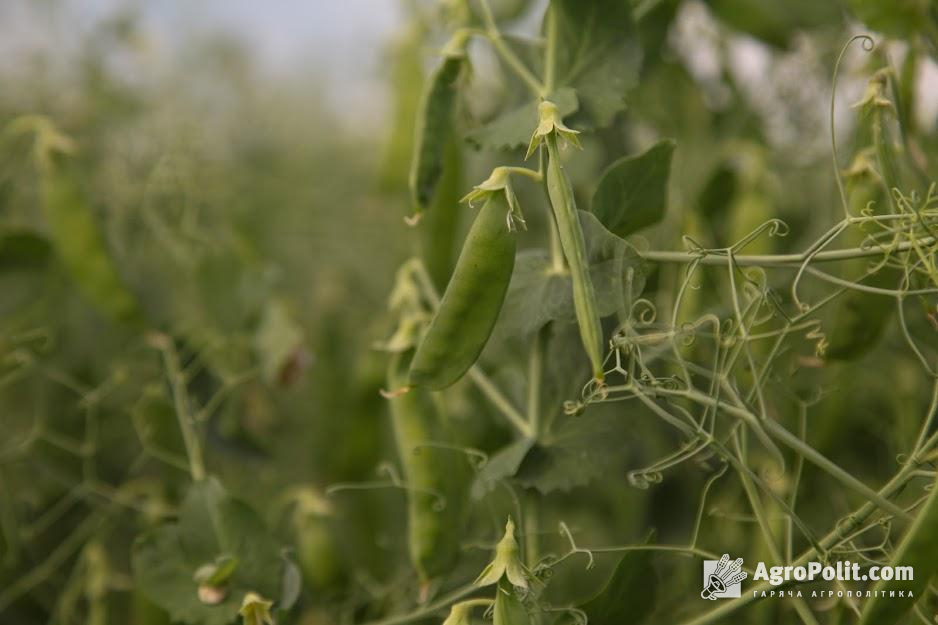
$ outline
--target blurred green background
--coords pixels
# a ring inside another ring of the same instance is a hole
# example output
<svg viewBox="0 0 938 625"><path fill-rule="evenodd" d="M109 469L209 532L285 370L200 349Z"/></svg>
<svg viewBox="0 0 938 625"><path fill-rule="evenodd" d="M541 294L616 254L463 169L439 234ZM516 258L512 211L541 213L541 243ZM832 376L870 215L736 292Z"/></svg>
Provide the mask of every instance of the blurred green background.
<svg viewBox="0 0 938 625"><path fill-rule="evenodd" d="M5 0L0 6L0 177L0 623L169 622L134 588L129 551L135 535L171 517L189 481L170 380L180 374L200 422L208 470L261 514L283 545L295 548L306 582L299 608L279 618L304 625L359 622L407 610L417 593L404 554L404 502L396 489L325 492L330 486L386 479L381 464L395 461L384 398L385 356L372 347L393 330L386 303L398 265L428 244L404 224L413 121L422 82L445 38L439 27L447 2L360 0L337 2L132 2L80 0ZM793 235L755 254L798 250L841 214L831 173L827 110L833 61L846 39L864 29L851 2L666 1L652 2L639 30L642 60L638 84L615 123L588 137L570 172L579 192L591 190L602 167L665 136L677 140L667 217L637 245L683 250L682 234L725 246L772 216L790 223ZM541 516L546 552L566 549L553 528L563 519L593 546L641 541L653 527L660 542L679 541L691 527L705 472L684 466L648 490L631 488L625 474L670 450L673 437L646 420L636 424L600 483L551 493ZM822 400L826 418L812 430L813 444L863 479L878 481L891 474L896 454L907 447L927 400L894 330L863 367L825 369L823 382L854 393ZM104 244L140 313L131 321L116 319L82 291L61 259L42 204L40 132L8 130L25 117L66 137L75 148L68 160ZM938 75L931 36L901 37L872 56L853 49L845 58L835 111L844 167L863 143L851 108L883 59L903 70L908 131L925 157L936 154ZM465 131L483 125L518 95L493 57L479 46L464 103ZM491 453L511 436L476 390L463 384L448 399L457 428L471 445ZM512 503L498 494L479 506L460 569L444 587L480 569ZM809 520L829 524L851 506L807 473L802 505ZM545 2L504 0L493 3L506 32L535 35ZM591 594L615 562L604 558L593 572L559 572L557 604ZM504 153L466 143L458 147L464 161L463 193L506 159ZM523 360L489 353L494 377L523 396ZM679 272L650 271L647 292L666 314ZM301 554L306 545L317 553L335 548L335 562L320 584ZM579 390L580 371L557 365L556 406ZM320 497L333 508L321 546L308 526ZM699 584L697 567L659 567L690 590ZM811 369L792 375L792 388L808 396L820 383ZM179 362L175 371L155 347L168 336ZM531 210L531 232L546 233L541 212ZM878 358L896 373L888 377L868 372ZM780 608L759 622L791 622ZM729 528L720 536L726 545L745 543ZM465 231L471 213L460 207L458 231ZM738 488L728 488L723 502L739 498ZM723 514L718 500L708 518Z"/></svg>

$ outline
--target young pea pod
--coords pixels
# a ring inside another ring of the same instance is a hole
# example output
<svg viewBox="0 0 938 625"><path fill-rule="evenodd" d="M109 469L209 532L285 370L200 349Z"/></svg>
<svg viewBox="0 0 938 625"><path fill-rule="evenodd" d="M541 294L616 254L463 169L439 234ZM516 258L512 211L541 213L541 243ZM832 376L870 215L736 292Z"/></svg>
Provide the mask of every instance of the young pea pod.
<svg viewBox="0 0 938 625"><path fill-rule="evenodd" d="M79 290L92 305L115 320L128 322L135 320L140 316L136 300L124 284L108 250L87 198L76 175L62 159L55 159L44 169L40 178L40 192L42 212L50 230L50 237L64 265Z"/></svg>
<svg viewBox="0 0 938 625"><path fill-rule="evenodd" d="M531 618L520 599L517 597L511 584L506 581L498 583L494 607L493 621L494 625L531 625Z"/></svg>
<svg viewBox="0 0 938 625"><path fill-rule="evenodd" d="M465 241L453 274L439 307L417 349L410 368L407 384L435 390L446 388L459 380L476 361L488 340L500 312L508 287L514 266L516 246L514 235L508 230L509 207L505 192L491 192L476 218Z"/></svg>
<svg viewBox="0 0 938 625"><path fill-rule="evenodd" d="M456 83L466 63L466 34L459 32L443 51L444 58L429 78L419 108L416 123L413 155L410 173L409 184L415 215L422 213L431 203L437 186L443 174L445 150L451 134L457 93Z"/></svg>
<svg viewBox="0 0 938 625"><path fill-rule="evenodd" d="M564 255L570 268L573 288L575 310L579 326L581 339L591 363L594 378L600 381L604 378L603 362L604 346L602 328L589 268L584 237L577 214L576 205L570 181L560 161L556 131L545 136L548 152L546 180L548 192Z"/></svg>
<svg viewBox="0 0 938 625"><path fill-rule="evenodd" d="M433 443L446 442L442 435L442 424L432 396L426 390L418 388L389 397L394 435L408 490L408 542L410 559L423 582L450 571L459 554L459 540L466 515L465 504L468 479L462 457L450 450L433 447ZM392 355L388 373L389 388L399 388L404 385L412 350Z"/></svg>

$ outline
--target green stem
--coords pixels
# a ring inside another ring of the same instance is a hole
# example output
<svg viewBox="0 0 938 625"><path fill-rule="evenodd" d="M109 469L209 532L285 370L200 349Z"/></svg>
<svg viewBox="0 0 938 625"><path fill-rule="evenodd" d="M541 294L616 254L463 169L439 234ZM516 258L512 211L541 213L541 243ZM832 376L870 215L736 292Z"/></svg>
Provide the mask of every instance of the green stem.
<svg viewBox="0 0 938 625"><path fill-rule="evenodd" d="M190 408L188 396L185 386L185 380L175 351L168 336L161 335L156 340L162 355L173 399L174 406L185 447L192 479L197 482L202 481L206 475L201 447Z"/></svg>
<svg viewBox="0 0 938 625"><path fill-rule="evenodd" d="M544 91L544 87L511 49L506 44L498 28L489 4L488 0L480 0L483 16L486 26L486 36L491 43L496 52L502 59L529 88L537 96L541 96Z"/></svg>
<svg viewBox="0 0 938 625"><path fill-rule="evenodd" d="M557 24L556 11L553 4L549 3L546 13L546 21L545 25L546 33L546 43L544 63L544 92L541 97L546 97L555 90L556 74L557 40Z"/></svg>
<svg viewBox="0 0 938 625"><path fill-rule="evenodd" d="M527 420L535 439L541 436L542 417L541 413L542 409L541 399L544 369L544 354L548 337L548 326L544 326L538 332L531 347L528 369Z"/></svg>

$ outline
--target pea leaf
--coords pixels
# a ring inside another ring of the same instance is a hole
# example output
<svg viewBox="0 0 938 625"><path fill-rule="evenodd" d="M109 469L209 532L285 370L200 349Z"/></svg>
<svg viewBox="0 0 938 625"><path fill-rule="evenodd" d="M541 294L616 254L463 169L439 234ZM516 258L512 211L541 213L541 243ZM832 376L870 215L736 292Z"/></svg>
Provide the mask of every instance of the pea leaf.
<svg viewBox="0 0 938 625"><path fill-rule="evenodd" d="M471 490L471 496L475 499L480 499L495 488L496 484L499 480L514 476L523 460L535 442L530 439L524 438L509 445L492 455L476 477Z"/></svg>
<svg viewBox="0 0 938 625"><path fill-rule="evenodd" d="M589 625L618 625L622 623L641 623L654 609L657 592L657 578L651 563L651 551L634 551L626 554L619 562L603 589L591 599L579 607L587 614Z"/></svg>
<svg viewBox="0 0 938 625"><path fill-rule="evenodd" d="M485 125L468 133L467 140L477 147L507 150L527 145L538 123L538 111L539 99L534 99L521 106L503 113ZM575 113L579 107L576 91L569 88L561 88L547 98L556 104L562 118Z"/></svg>
<svg viewBox="0 0 938 625"><path fill-rule="evenodd" d="M591 201L591 211L608 230L622 238L661 220L664 216L667 206L667 191L672 157L676 144L671 140L664 140L657 143L641 154L623 157L610 165L603 174Z"/></svg>
<svg viewBox="0 0 938 625"><path fill-rule="evenodd" d="M48 262L51 254L51 246L48 240L37 233L26 229L2 229L0 233L0 271L25 268L40 268Z"/></svg>
<svg viewBox="0 0 938 625"><path fill-rule="evenodd" d="M913 603L884 597L891 590L905 590L920 598L938 571L938 561L934 556L938 548L938 484L933 484L928 498L896 550L890 563L892 567L905 566L912 567L914 579L906 581L894 580L876 582L872 590L877 591L872 598L867 601L862 612L859 625L869 625L885 623L899 623L904 614L912 608Z"/></svg>
<svg viewBox="0 0 938 625"><path fill-rule="evenodd" d="M552 0L551 4L557 20L557 85L575 88L581 108L571 121L576 126L589 129L608 126L618 112L626 108L626 93L636 84L641 55L637 37L634 33L631 4L620 0Z"/></svg>
<svg viewBox="0 0 938 625"><path fill-rule="evenodd" d="M531 447L518 468L515 478L524 487L535 488L543 494L559 490L564 491L587 484L593 479L610 472L622 461L628 441L620 418L613 415L601 415L596 414L580 417L565 417L565 421L541 443Z"/></svg>
<svg viewBox="0 0 938 625"><path fill-rule="evenodd" d="M870 27L885 34L900 38L908 38L923 29L928 25L934 26L935 18L934 3L920 0L849 0L850 8L858 18ZM930 5L933 12L929 15Z"/></svg>
<svg viewBox="0 0 938 625"><path fill-rule="evenodd" d="M495 332L496 340L529 335L551 321L574 322L576 318L573 300L570 272L559 273L553 269L548 252L539 249L519 252L512 278ZM644 272L642 260L633 246L610 232L590 213L578 211L585 238L591 275L595 290L600 316L608 316L623 308L627 300L638 296L644 285Z"/></svg>
<svg viewBox="0 0 938 625"><path fill-rule="evenodd" d="M230 497L213 477L193 484L180 507L178 522L165 525L145 533L135 541L132 556L134 579L147 598L168 612L174 621L196 625L225 625L236 618L243 597L249 590L273 597L281 596L282 562L277 543L268 533L261 519L248 506ZM232 558L239 563L224 586L224 598L215 605L204 604L198 597L198 584L192 577L199 567L217 560L221 555Z"/></svg>
<svg viewBox="0 0 938 625"><path fill-rule="evenodd" d="M767 43L780 48L787 46L796 30L813 28L826 24L836 23L841 20L841 8L837 2L818 2L814 0L788 0L784 2L766 2L762 0L710 0L709 7L719 19L731 27L747 33ZM884 0L882 5L893 4L891 0Z"/></svg>

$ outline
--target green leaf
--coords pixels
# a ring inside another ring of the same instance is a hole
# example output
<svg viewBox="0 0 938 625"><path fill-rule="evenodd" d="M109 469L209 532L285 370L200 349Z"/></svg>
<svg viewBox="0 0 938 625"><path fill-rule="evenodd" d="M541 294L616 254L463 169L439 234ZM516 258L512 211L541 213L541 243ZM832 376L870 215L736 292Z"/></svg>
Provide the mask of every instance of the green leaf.
<svg viewBox="0 0 938 625"><path fill-rule="evenodd" d="M527 145L538 123L538 111L539 99L534 99L521 106L503 113L485 125L467 134L467 140L477 147L507 150ZM574 113L580 108L576 92L569 88L560 88L547 98L556 104L560 115L564 117Z"/></svg>
<svg viewBox="0 0 938 625"><path fill-rule="evenodd" d="M667 206L667 193L672 156L676 145L673 140L664 140L657 143L641 154L623 157L610 165L603 174L591 201L591 211L609 231L621 237L626 236L661 220L664 216Z"/></svg>
<svg viewBox="0 0 938 625"><path fill-rule="evenodd" d="M898 600L884 595L890 592L903 590L912 593L914 597L921 599L931 581L938 572L938 559L934 558L938 550L938 483L933 483L929 495L908 531L895 551L889 564L893 567L903 566L912 568L914 579L905 581L893 580L876 582L872 589L878 592L866 602L858 625L886 625L898 623L913 606L915 602Z"/></svg>
<svg viewBox="0 0 938 625"><path fill-rule="evenodd" d="M542 249L522 251L517 257L514 272L496 329L496 341L517 336L526 336L552 321L572 322L576 320L570 272L558 273L553 267L548 253ZM605 317L625 308L627 300L640 294L644 285L644 272L643 261L633 246L610 232L590 213L579 211L579 216L585 239L592 281L594 285L599 314Z"/></svg>
<svg viewBox="0 0 938 625"><path fill-rule="evenodd" d="M12 269L35 268L40 268L46 265L50 257L51 251L51 245L46 238L33 231L24 229L2 229L0 233L0 272Z"/></svg>
<svg viewBox="0 0 938 625"><path fill-rule="evenodd" d="M644 621L654 608L657 594L657 577L651 563L652 551L635 551L627 553L619 562L603 589L595 596L580 606L587 616L589 625L619 625L623 623L638 624Z"/></svg>
<svg viewBox="0 0 938 625"><path fill-rule="evenodd" d="M504 581L498 584L496 593L494 611L494 625L530 625L531 621L530 617L524 606L515 593L511 584Z"/></svg>
<svg viewBox="0 0 938 625"><path fill-rule="evenodd" d="M476 477L471 490L472 499L479 499L483 497L494 488L499 480L514 476L527 453L534 444L533 440L525 438L511 444L492 455Z"/></svg>
<svg viewBox="0 0 938 625"><path fill-rule="evenodd" d="M925 30L930 25L933 29L935 22L935 15L929 13L929 7L934 7L934 3L924 0L849 0L849 6L858 19L871 28L890 36L901 38L909 38L921 30Z"/></svg>
<svg viewBox="0 0 938 625"><path fill-rule="evenodd" d="M626 107L626 94L636 84L641 54L634 28L630 3L622 0L552 0L551 6L555 12L557 23L557 85L575 88L581 108L571 121L576 126L589 129L608 126L617 114Z"/></svg>
<svg viewBox="0 0 938 625"><path fill-rule="evenodd" d="M517 482L524 487L537 489L543 494L559 491L568 491L574 487L583 486L596 478L614 471L614 467L622 461L628 442L621 418L613 415L589 415L580 417L566 417L562 424L542 442L532 447L525 456L515 475Z"/></svg>
<svg viewBox="0 0 938 625"><path fill-rule="evenodd" d="M841 8L838 2L819 2L815 0L787 0L783 3L763 0L710 0L709 7L718 18L729 26L749 34L776 47L786 47L797 30L815 28L822 25L838 23L841 19ZM887 0L883 4L892 2Z"/></svg>
<svg viewBox="0 0 938 625"><path fill-rule="evenodd" d="M282 563L277 543L268 533L261 519L246 505L230 497L213 477L192 485L180 507L178 522L165 525L145 533L135 541L132 556L134 579L147 598L170 613L172 620L195 625L224 625L236 618L243 596L249 591L259 592L265 596L281 596ZM223 599L215 605L209 605L199 600L199 583L192 577L201 566L217 561L221 555L237 560L237 566L225 583Z"/></svg>
<svg viewBox="0 0 938 625"><path fill-rule="evenodd" d="M302 587L302 575L299 568L288 555L282 555L283 569L280 598L276 605L278 609L284 611L289 610L296 602L300 595Z"/></svg>

